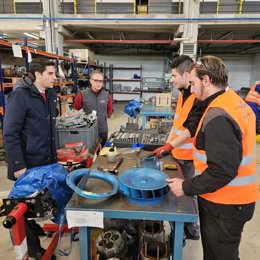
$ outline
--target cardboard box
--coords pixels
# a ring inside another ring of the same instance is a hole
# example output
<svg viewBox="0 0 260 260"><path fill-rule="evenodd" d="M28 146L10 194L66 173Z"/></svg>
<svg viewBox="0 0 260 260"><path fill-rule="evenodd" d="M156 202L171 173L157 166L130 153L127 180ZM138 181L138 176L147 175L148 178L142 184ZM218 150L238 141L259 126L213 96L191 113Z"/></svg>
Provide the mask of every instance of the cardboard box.
<svg viewBox="0 0 260 260"><path fill-rule="evenodd" d="M71 57L73 53L73 56L76 60L80 62L81 61L94 61L95 53L92 51L88 49L69 49L69 57Z"/></svg>
<svg viewBox="0 0 260 260"><path fill-rule="evenodd" d="M172 93L170 92L168 93L160 93L156 94L156 106L169 107L171 107Z"/></svg>

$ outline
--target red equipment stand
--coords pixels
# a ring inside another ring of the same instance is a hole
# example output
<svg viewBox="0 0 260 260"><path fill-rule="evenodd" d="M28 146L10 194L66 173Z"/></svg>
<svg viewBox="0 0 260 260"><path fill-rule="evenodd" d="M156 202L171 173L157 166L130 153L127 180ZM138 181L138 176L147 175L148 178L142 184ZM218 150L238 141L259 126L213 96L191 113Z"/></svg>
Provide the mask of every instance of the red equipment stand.
<svg viewBox="0 0 260 260"><path fill-rule="evenodd" d="M19 203L14 208L8 215L3 222L3 226L8 229L12 229L12 234L15 251L15 260L29 260L27 243L26 236L24 219L24 215L29 207L24 203ZM53 254L57 246L59 238L59 226L56 224L45 224L42 229L47 232L54 232L54 235L45 253L42 257L42 260L49 260ZM70 231L66 225L62 225L60 231L61 237L65 231L66 232ZM74 231L78 233L78 228Z"/></svg>
<svg viewBox="0 0 260 260"><path fill-rule="evenodd" d="M19 203L9 214L6 218L3 223L4 227L9 229L12 228L13 244L14 244L15 252L15 259L20 260L27 260L29 259L28 252L26 236L25 230L24 215L28 208L26 204L24 203Z"/></svg>

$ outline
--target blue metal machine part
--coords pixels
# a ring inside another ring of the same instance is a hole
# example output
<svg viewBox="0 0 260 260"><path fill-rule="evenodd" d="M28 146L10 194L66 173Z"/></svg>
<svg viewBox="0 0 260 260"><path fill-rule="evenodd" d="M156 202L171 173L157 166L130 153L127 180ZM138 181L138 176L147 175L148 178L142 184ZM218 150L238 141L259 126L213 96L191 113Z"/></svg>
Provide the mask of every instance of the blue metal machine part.
<svg viewBox="0 0 260 260"><path fill-rule="evenodd" d="M125 195L128 200L134 203L148 205L152 204L157 203L164 199L165 195L168 193L169 189L168 184L165 179L170 177L167 174L156 169L150 168L132 168L134 169L129 169L120 174L119 179L119 188L121 192Z"/></svg>
<svg viewBox="0 0 260 260"><path fill-rule="evenodd" d="M163 164L161 160L160 160L155 156L150 156L146 157L141 157L140 160L140 167L143 168L151 168L161 170L163 169Z"/></svg>
<svg viewBox="0 0 260 260"><path fill-rule="evenodd" d="M118 192L118 181L116 177L112 174L106 172L94 170L84 169L80 169L70 172L67 176L66 181L69 187L73 190L79 195L86 198L94 200L101 200L106 199L110 197ZM106 182L111 185L111 190L108 192L100 193L90 192L86 190L79 188L80 185L77 186L77 183L83 178L84 178L85 174L89 174L88 178L100 179L99 180Z"/></svg>

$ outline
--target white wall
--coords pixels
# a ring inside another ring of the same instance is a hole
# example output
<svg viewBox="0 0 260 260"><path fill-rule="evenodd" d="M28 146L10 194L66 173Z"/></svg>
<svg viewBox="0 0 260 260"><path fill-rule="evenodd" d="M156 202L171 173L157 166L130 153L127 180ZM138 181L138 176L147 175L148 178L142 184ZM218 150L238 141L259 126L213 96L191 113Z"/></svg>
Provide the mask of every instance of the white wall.
<svg viewBox="0 0 260 260"><path fill-rule="evenodd" d="M228 81L230 88L237 90L241 89L241 87L250 87L250 82L252 70L252 57L250 56L232 57L226 56L224 57L220 57L225 63L228 69L228 76L229 80Z"/></svg>
<svg viewBox="0 0 260 260"><path fill-rule="evenodd" d="M251 78L250 82L250 86L251 86L256 82L254 81L259 81L260 79L260 55L256 55L258 56L254 56L252 60Z"/></svg>
<svg viewBox="0 0 260 260"><path fill-rule="evenodd" d="M127 56L128 55L122 56L111 56L99 55L95 55L95 59L99 61L100 65L101 64L105 62L108 67L110 63L111 64L115 65L113 66L124 67L138 67L142 66L143 70L142 73L142 77L160 77L164 76L163 74L164 56L139 56L135 55ZM122 75L122 77L128 73L129 75L129 70L128 72L124 71L120 71L120 75Z"/></svg>
<svg viewBox="0 0 260 260"><path fill-rule="evenodd" d="M255 80L260 80L260 70L257 69L260 68L260 56L255 57L249 56L238 56L236 57L230 56L219 57L226 63L228 69L229 85L232 89L237 90L243 87L250 87ZM102 65L105 61L106 65L112 64L115 66L129 67L133 67L142 65L143 69L142 77L162 77L164 61L165 57L163 56L112 56L96 55L96 58ZM117 71L117 76L127 77L127 74L136 73L136 71ZM258 75L258 71L259 73L259 78Z"/></svg>

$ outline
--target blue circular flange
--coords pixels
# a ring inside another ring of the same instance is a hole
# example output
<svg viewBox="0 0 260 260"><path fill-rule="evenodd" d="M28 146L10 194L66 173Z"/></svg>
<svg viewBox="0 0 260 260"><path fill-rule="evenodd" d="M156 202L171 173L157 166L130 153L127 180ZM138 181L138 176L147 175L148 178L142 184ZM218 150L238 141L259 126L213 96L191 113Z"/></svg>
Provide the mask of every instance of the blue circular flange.
<svg viewBox="0 0 260 260"><path fill-rule="evenodd" d="M160 171L152 168L132 168L134 169L129 169L120 174L119 179L119 188L122 193L131 201L135 203L142 204L146 205L160 202L165 196L169 190L168 184L165 179L170 177L165 173Z"/></svg>
<svg viewBox="0 0 260 260"><path fill-rule="evenodd" d="M78 187L76 185L79 181L84 175L88 169L79 169L71 172L67 175L66 180L67 183L69 187L73 190L79 195L86 198L94 200L99 200L106 199L110 197L118 192L118 182L117 178L113 175L109 173L101 171L94 170L90 170L89 178L99 179L110 184L112 187L111 191L102 193L89 192L89 191L82 190Z"/></svg>
<svg viewBox="0 0 260 260"><path fill-rule="evenodd" d="M165 179L170 177L165 173L156 169L150 168L132 168L134 169L129 169L121 173L119 177L119 182L128 187L133 189L148 190L154 190L163 188L168 185L168 184Z"/></svg>

